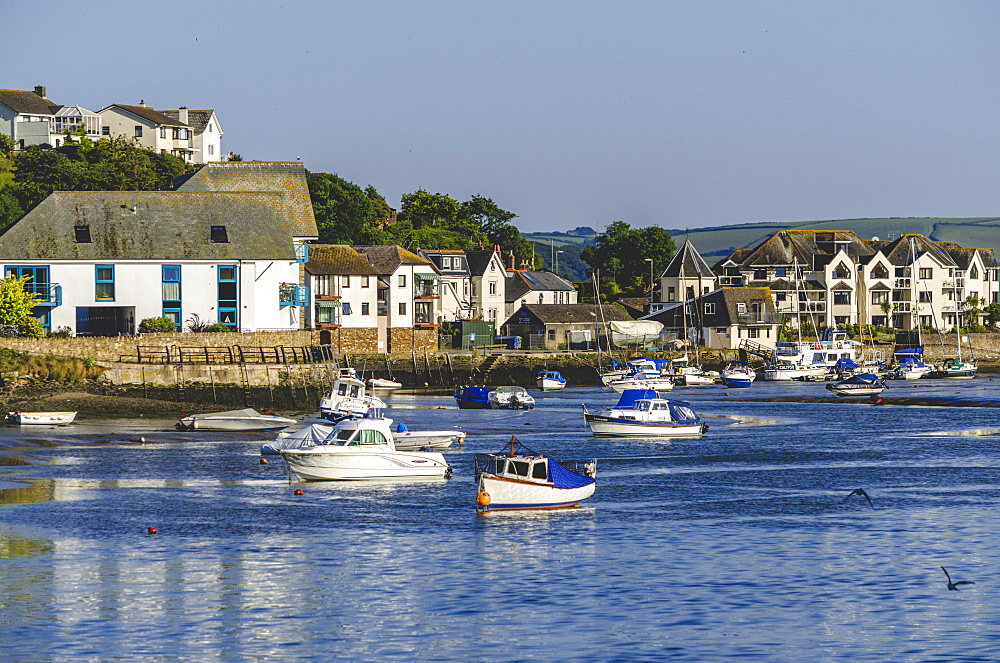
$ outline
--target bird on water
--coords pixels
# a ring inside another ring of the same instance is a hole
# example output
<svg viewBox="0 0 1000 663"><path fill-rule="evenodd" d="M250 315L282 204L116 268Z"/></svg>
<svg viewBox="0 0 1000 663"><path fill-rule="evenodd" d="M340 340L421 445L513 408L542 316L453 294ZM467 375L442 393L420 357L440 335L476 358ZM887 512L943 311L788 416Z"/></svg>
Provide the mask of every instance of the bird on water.
<svg viewBox="0 0 1000 663"><path fill-rule="evenodd" d="M862 488L859 488L852 491L843 501L845 502L851 498L852 496L857 495L864 497L868 502L872 509L874 510L875 508L870 497L866 491Z"/></svg>
<svg viewBox="0 0 1000 663"><path fill-rule="evenodd" d="M941 566L947 578L948 582L947 586L949 590L958 591L958 585L967 585L976 584L972 581L967 581L963 580L955 582L953 582L950 575L945 567Z"/></svg>

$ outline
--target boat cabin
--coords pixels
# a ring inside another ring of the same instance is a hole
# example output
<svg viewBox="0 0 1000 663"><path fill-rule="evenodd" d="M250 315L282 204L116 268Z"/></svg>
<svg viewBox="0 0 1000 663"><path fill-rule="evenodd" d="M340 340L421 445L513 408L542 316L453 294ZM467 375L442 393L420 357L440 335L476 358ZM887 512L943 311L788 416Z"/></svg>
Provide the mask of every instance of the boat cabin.
<svg viewBox="0 0 1000 663"><path fill-rule="evenodd" d="M548 465L548 459L544 457L522 456L491 456L483 470L498 477L520 480L528 480L544 482L549 482Z"/></svg>
<svg viewBox="0 0 1000 663"><path fill-rule="evenodd" d="M392 439L389 420L381 419L370 419L366 420L350 420L340 423L324 440L314 443L318 445L341 446L357 446L390 445Z"/></svg>

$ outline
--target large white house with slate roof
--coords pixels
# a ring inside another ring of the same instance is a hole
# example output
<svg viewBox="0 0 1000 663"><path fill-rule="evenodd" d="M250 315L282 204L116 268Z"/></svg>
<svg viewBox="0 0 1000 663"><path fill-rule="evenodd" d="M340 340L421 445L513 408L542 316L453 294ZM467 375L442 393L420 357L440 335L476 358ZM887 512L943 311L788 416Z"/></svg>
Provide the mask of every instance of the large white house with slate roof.
<svg viewBox="0 0 1000 663"><path fill-rule="evenodd" d="M523 269L508 271L505 286L505 307L506 317L510 318L520 307L526 304L576 304L578 300L578 294L572 283L552 272Z"/></svg>
<svg viewBox="0 0 1000 663"><path fill-rule="evenodd" d="M165 110L159 111L164 115L189 126L193 132L192 145L194 152L192 159L194 163L207 163L223 161L221 142L223 132L217 116L214 110L190 110L185 107L175 110Z"/></svg>
<svg viewBox="0 0 1000 663"><path fill-rule="evenodd" d="M108 136L116 136L121 135L135 139L139 145L154 152L170 154L191 163L197 162L196 154L194 130L188 123L147 107L141 100L138 106L119 104L114 104L98 111L103 123L102 131Z"/></svg>
<svg viewBox="0 0 1000 663"><path fill-rule="evenodd" d="M180 190L169 192L55 192L0 236L0 260L6 276L31 276L28 287L42 298L34 313L48 330L67 328L79 335L135 334L141 319L166 316L181 330L197 319L204 323L221 323L235 331L290 330L303 326L303 310L309 303L308 290L300 281L300 263L306 259L302 241L317 234L309 198L297 200L306 183L302 164L217 164L198 178L192 177ZM234 187L227 191L206 191L223 180Z"/></svg>

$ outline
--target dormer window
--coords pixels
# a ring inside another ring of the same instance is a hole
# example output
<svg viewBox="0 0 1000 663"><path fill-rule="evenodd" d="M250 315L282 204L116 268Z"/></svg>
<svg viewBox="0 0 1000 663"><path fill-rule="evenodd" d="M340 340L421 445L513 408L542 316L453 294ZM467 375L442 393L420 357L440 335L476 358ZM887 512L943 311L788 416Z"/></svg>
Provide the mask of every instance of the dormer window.
<svg viewBox="0 0 1000 663"><path fill-rule="evenodd" d="M211 241L214 243L229 243L226 226L218 226L211 226Z"/></svg>
<svg viewBox="0 0 1000 663"><path fill-rule="evenodd" d="M75 239L76 243L91 243L92 241L90 231L90 227L87 225L79 225L74 227Z"/></svg>

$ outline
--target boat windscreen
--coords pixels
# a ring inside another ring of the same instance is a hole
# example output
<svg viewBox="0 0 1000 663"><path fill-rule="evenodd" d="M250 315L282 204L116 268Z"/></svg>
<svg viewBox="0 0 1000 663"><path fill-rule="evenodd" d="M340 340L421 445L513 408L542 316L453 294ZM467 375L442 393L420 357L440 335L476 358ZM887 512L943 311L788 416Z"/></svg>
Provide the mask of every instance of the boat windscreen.
<svg viewBox="0 0 1000 663"><path fill-rule="evenodd" d="M670 403L669 409L670 409L671 418L676 422L681 423L685 423L696 424L701 422L700 418L696 415L690 407L686 405L678 403Z"/></svg>
<svg viewBox="0 0 1000 663"><path fill-rule="evenodd" d="M556 488L562 488L564 489L581 487L595 482L595 479L577 474L565 468L553 459L549 457L548 461L550 480Z"/></svg>

